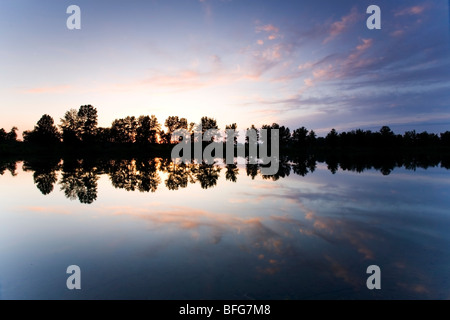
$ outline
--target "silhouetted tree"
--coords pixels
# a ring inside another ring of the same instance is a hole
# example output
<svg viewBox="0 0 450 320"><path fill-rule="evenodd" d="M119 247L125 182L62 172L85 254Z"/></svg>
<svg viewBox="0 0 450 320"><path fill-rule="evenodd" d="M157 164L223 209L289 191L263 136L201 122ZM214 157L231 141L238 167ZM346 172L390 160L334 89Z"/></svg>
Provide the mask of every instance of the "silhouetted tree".
<svg viewBox="0 0 450 320"><path fill-rule="evenodd" d="M60 119L61 122L60 127L62 131L62 137L64 142L68 144L72 144L81 142L90 143L94 143L97 132L98 132L97 127L98 120L97 109L91 105L81 105L78 111L75 109L71 109L65 113L63 118Z"/></svg>
<svg viewBox="0 0 450 320"><path fill-rule="evenodd" d="M6 134L5 140L8 142L13 142L17 141L17 135L16 130L17 132L18 128L14 126L10 131L10 132Z"/></svg>
<svg viewBox="0 0 450 320"><path fill-rule="evenodd" d="M62 136L64 143L73 144L81 141L82 137L81 136L82 132L81 131L81 122L78 116L78 111L75 109L71 109L67 111L62 119L60 119L61 122L60 127L62 131Z"/></svg>
<svg viewBox="0 0 450 320"><path fill-rule="evenodd" d="M17 132L18 128L14 126L8 133L2 128L0 128L0 143L5 142L13 142L17 141L17 135L16 130Z"/></svg>
<svg viewBox="0 0 450 320"><path fill-rule="evenodd" d="M97 127L96 140L99 143L110 143L114 142L114 140L112 136L111 129L109 128L105 128L99 127L98 129Z"/></svg>
<svg viewBox="0 0 450 320"><path fill-rule="evenodd" d="M439 143L439 138L436 134L432 133L428 133L427 131L423 132L422 132L417 135L417 144L422 147L436 145L440 144Z"/></svg>
<svg viewBox="0 0 450 320"><path fill-rule="evenodd" d="M163 130L161 130L160 135L160 142L164 144L169 144L171 141L171 134L167 132L167 133Z"/></svg>
<svg viewBox="0 0 450 320"><path fill-rule="evenodd" d="M150 116L140 116L138 120L138 126L136 130L136 142L144 144L149 143L156 143L161 129L161 127L155 115Z"/></svg>
<svg viewBox="0 0 450 320"><path fill-rule="evenodd" d="M300 147L305 147L306 145L306 140L308 135L308 131L304 126L293 131L292 138L294 145Z"/></svg>
<svg viewBox="0 0 450 320"><path fill-rule="evenodd" d="M446 132L440 134L440 137L441 143L443 146L450 147L450 131L446 131Z"/></svg>
<svg viewBox="0 0 450 320"><path fill-rule="evenodd" d="M336 130L333 128L327 135L325 139L326 142L328 146L332 147L336 147L338 144L339 136Z"/></svg>
<svg viewBox="0 0 450 320"><path fill-rule="evenodd" d="M52 145L56 144L60 142L60 134L57 128L54 124L54 121L52 117L46 114L44 114L37 123L33 131L26 131L23 133L24 141L26 142L42 144Z"/></svg>
<svg viewBox="0 0 450 320"><path fill-rule="evenodd" d="M118 119L114 120L111 127L111 135L114 142L119 143L131 143L135 142L137 131L138 124L136 118L133 116L127 116L126 118Z"/></svg>
<svg viewBox="0 0 450 320"><path fill-rule="evenodd" d="M289 128L284 126L280 126L279 129L279 136L280 146L283 147L288 147L291 142L291 133Z"/></svg>
<svg viewBox="0 0 450 320"><path fill-rule="evenodd" d="M237 131L237 125L236 123L232 123L234 124L226 125L226 130L234 130L234 138L233 136L234 145L237 145L237 140L238 136ZM225 138L225 142L228 141L230 137L229 137L227 133L226 132Z"/></svg>
<svg viewBox="0 0 450 320"><path fill-rule="evenodd" d="M290 129L284 126L280 126L278 123L274 123L271 125L263 125L262 128L267 130L267 142L262 136L261 139L261 143L267 143L270 150L271 146L271 129L278 129L279 131L279 143L280 147L286 147L290 144L291 140L291 136Z"/></svg>
<svg viewBox="0 0 450 320"><path fill-rule="evenodd" d="M168 129L168 130L167 134L171 137L174 132L179 129L183 129L188 130L188 124L186 119L184 118L180 118L177 116L169 116L165 121L165 125Z"/></svg>
<svg viewBox="0 0 450 320"><path fill-rule="evenodd" d="M250 149L250 146L257 146L260 138L260 133L258 129L252 123L251 127L246 129L245 143L248 149ZM256 137L253 137L248 134L250 130L252 130L256 133Z"/></svg>
<svg viewBox="0 0 450 320"><path fill-rule="evenodd" d="M411 131L406 131L403 136L403 144L406 146L415 146L417 142L417 135L415 130Z"/></svg>
<svg viewBox="0 0 450 320"><path fill-rule="evenodd" d="M97 109L91 105L84 105L79 108L78 117L80 125L82 141L86 142L91 142L94 140L97 129L98 117L97 113Z"/></svg>
<svg viewBox="0 0 450 320"><path fill-rule="evenodd" d="M214 129L219 130L219 128L215 119L204 116L204 117L201 118L201 123L200 121L201 127L202 137L204 136L206 131ZM212 137L210 141L214 141L216 140L215 137Z"/></svg>
<svg viewBox="0 0 450 320"><path fill-rule="evenodd" d="M380 146L385 147L391 147L395 146L396 142L396 138L394 132L388 126L384 126L380 129L379 134L380 132Z"/></svg>
<svg viewBox="0 0 450 320"><path fill-rule="evenodd" d="M3 142L7 141L6 140L6 136L7 134L5 130L3 129L5 128L0 128L0 143Z"/></svg>
<svg viewBox="0 0 450 320"><path fill-rule="evenodd" d="M312 130L310 130L307 137L306 138L307 145L312 146L314 146L316 142L316 133Z"/></svg>

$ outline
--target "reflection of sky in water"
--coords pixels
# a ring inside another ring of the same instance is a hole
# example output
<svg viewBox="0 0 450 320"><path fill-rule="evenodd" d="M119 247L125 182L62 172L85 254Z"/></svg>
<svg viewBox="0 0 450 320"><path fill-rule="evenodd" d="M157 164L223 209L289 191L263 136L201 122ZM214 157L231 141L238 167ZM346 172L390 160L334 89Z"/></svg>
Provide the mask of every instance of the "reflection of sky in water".
<svg viewBox="0 0 450 320"><path fill-rule="evenodd" d="M0 177L1 202L0 207L0 298L55 298L228 299L415 298L450 298L448 271L450 260L448 231L450 224L448 209L450 203L448 171L436 168L414 172L397 169L388 177L372 170L359 174L339 171L334 175L319 166L315 172L304 177L293 174L277 181L263 180L257 176L254 181L241 170L236 183L226 181L224 169L215 188L203 190L198 183L173 192L161 186L156 193L129 192L114 188L105 174L98 179L98 198L91 206L67 200L56 183L53 193L44 196L37 190L30 172L21 172L14 178L7 173ZM68 291L65 286L67 265L78 264L82 271L82 291ZM372 264L380 265L382 274L382 291L371 291L366 288L366 267Z"/></svg>

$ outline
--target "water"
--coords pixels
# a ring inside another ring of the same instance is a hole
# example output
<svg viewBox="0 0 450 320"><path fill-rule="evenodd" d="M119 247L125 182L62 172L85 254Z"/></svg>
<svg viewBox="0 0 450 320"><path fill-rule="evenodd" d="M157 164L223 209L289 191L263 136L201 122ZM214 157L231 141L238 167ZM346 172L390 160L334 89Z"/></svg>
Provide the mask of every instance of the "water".
<svg viewBox="0 0 450 320"><path fill-rule="evenodd" d="M400 166L387 172L370 169L359 173L340 169L333 174L325 163L318 163L305 172L285 164L280 175L273 177L252 176L244 163L233 167L215 166L177 167L165 160L154 159L143 161L39 161L11 163L13 175L3 167L0 179L0 299L240 299L450 299L450 212L450 172L438 166L425 169L408 170ZM77 264L81 269L81 290L68 290L66 268ZM381 290L368 290L366 268L377 264L381 270Z"/></svg>

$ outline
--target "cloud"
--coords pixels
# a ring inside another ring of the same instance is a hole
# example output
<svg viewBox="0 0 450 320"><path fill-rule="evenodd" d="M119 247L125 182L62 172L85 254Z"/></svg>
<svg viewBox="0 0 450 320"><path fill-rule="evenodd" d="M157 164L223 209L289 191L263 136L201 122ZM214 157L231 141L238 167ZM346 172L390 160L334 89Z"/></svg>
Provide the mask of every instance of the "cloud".
<svg viewBox="0 0 450 320"><path fill-rule="evenodd" d="M299 65L298 68L300 70L311 69L309 68L313 67L313 63L311 62L306 62L306 63Z"/></svg>
<svg viewBox="0 0 450 320"><path fill-rule="evenodd" d="M394 13L395 16L402 16L409 15L409 16L413 15L417 15L421 14L425 11L426 7L425 5L415 5L417 6L413 6L409 7L399 10Z"/></svg>
<svg viewBox="0 0 450 320"><path fill-rule="evenodd" d="M63 206L47 206L43 207L39 206L31 206L27 207L23 207L27 212L31 212L40 213L45 215L52 214L59 214L68 215L72 213L67 207Z"/></svg>
<svg viewBox="0 0 450 320"><path fill-rule="evenodd" d="M177 92L201 89L207 87L227 84L246 79L240 68L236 69L228 70L224 68L222 60L220 56L214 54L209 57L209 63L204 65L209 69L200 71L201 66L198 60L194 60L191 64L190 67L169 72L162 70L151 70L151 75L143 79L127 82L129 83L117 83L113 85L114 90L120 90L131 91L149 87L158 89L166 89L173 90Z"/></svg>
<svg viewBox="0 0 450 320"><path fill-rule="evenodd" d="M314 83L312 79L310 78L306 78L308 79L304 79L304 84L308 87L310 87L314 85Z"/></svg>
<svg viewBox="0 0 450 320"><path fill-rule="evenodd" d="M356 48L357 51L364 51L371 47L373 43L373 39L362 39L363 44L358 45Z"/></svg>
<svg viewBox="0 0 450 320"><path fill-rule="evenodd" d="M332 75L333 71L333 67L330 63L329 65L323 68L314 70L313 73L314 79L327 79L335 77Z"/></svg>
<svg viewBox="0 0 450 320"><path fill-rule="evenodd" d="M350 13L342 17L339 21L335 21L335 22L331 24L330 28L328 30L328 36L323 42L323 43L327 43L346 31L346 30L362 18L362 15L358 13L357 9L355 7L351 9Z"/></svg>
<svg viewBox="0 0 450 320"><path fill-rule="evenodd" d="M394 37L399 37L405 34L405 30L399 29L397 30L396 30L390 33L391 36Z"/></svg>
<svg viewBox="0 0 450 320"><path fill-rule="evenodd" d="M39 87L31 88L24 91L26 93L36 94L49 93L62 93L66 92L71 89L72 89L72 86L70 85L56 85L58 86Z"/></svg>
<svg viewBox="0 0 450 320"><path fill-rule="evenodd" d="M281 36L279 33L279 28L271 24L266 24L268 25L259 25L255 27L255 32L258 33L264 32L265 33L269 33L269 35L267 37L268 40L274 40L280 38Z"/></svg>
<svg viewBox="0 0 450 320"><path fill-rule="evenodd" d="M279 32L279 28L276 27L271 24L267 24L269 25L257 26L256 25L255 31L258 33L262 32L273 33L277 33Z"/></svg>
<svg viewBox="0 0 450 320"><path fill-rule="evenodd" d="M202 5L202 8L205 16L205 20L208 22L211 22L212 20L213 15L213 11L212 7L211 2L204 0L199 0Z"/></svg>
<svg viewBox="0 0 450 320"><path fill-rule="evenodd" d="M210 58L213 68L216 69L216 70L221 68L222 66L222 61L221 57L215 54L214 54L210 56Z"/></svg>

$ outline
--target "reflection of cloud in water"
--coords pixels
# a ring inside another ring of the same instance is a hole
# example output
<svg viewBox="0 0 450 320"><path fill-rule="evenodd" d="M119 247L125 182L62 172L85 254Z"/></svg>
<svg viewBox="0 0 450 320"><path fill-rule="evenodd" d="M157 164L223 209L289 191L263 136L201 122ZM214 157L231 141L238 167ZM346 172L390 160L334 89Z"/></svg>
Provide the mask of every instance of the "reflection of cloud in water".
<svg viewBox="0 0 450 320"><path fill-rule="evenodd" d="M182 230L189 231L188 233L192 240L198 241L206 238L206 242L217 245L221 243L225 235L229 236L233 236L234 241L238 241L238 247L243 251L254 256L255 260L259 260L264 264L269 266L257 266L257 269L263 273L272 274L278 271L281 263L273 256L278 256L282 257L286 254L283 242L283 236L267 225L272 219L265 220L260 217L243 218L235 215L220 213L216 213L195 209L188 207L175 206L162 208L153 206L153 209L139 209L132 207L106 207L101 210L118 215L128 215L142 219L150 223L152 228L166 232L178 233Z"/></svg>
<svg viewBox="0 0 450 320"><path fill-rule="evenodd" d="M357 252L365 259L374 259L374 254L364 241L375 237L350 223L330 218L319 216L299 203L303 209L305 219L296 219L286 216L273 215L269 217L250 217L246 218L226 213L219 213L179 206L165 207L153 205L153 209L139 209L132 207L111 207L103 209L117 215L130 215L149 222L153 228L170 232L183 230L187 231L192 240L219 245L225 237L232 237L232 241L237 241L240 249L255 258L256 269L263 274L274 274L281 271L286 259L293 259L299 263L307 263L307 259L315 254L307 247L302 247L302 237L318 237L333 247L345 245ZM321 261L313 262L322 264L322 269L335 273L339 264L339 257L333 257L340 249L330 253ZM341 270L338 277L350 283L355 283L341 275L345 274ZM291 232L293 225L298 231L297 236Z"/></svg>
<svg viewBox="0 0 450 320"><path fill-rule="evenodd" d="M25 212L32 212L46 214L59 214L68 215L72 213L67 207L63 206L47 206L43 207L39 206L27 206L29 207L24 207Z"/></svg>
<svg viewBox="0 0 450 320"><path fill-rule="evenodd" d="M349 270L340 263L335 259L327 255L325 255L325 259L330 263L331 270L335 277L341 279L347 283L354 287L358 287L360 284L360 279L354 276L354 274L350 273Z"/></svg>

